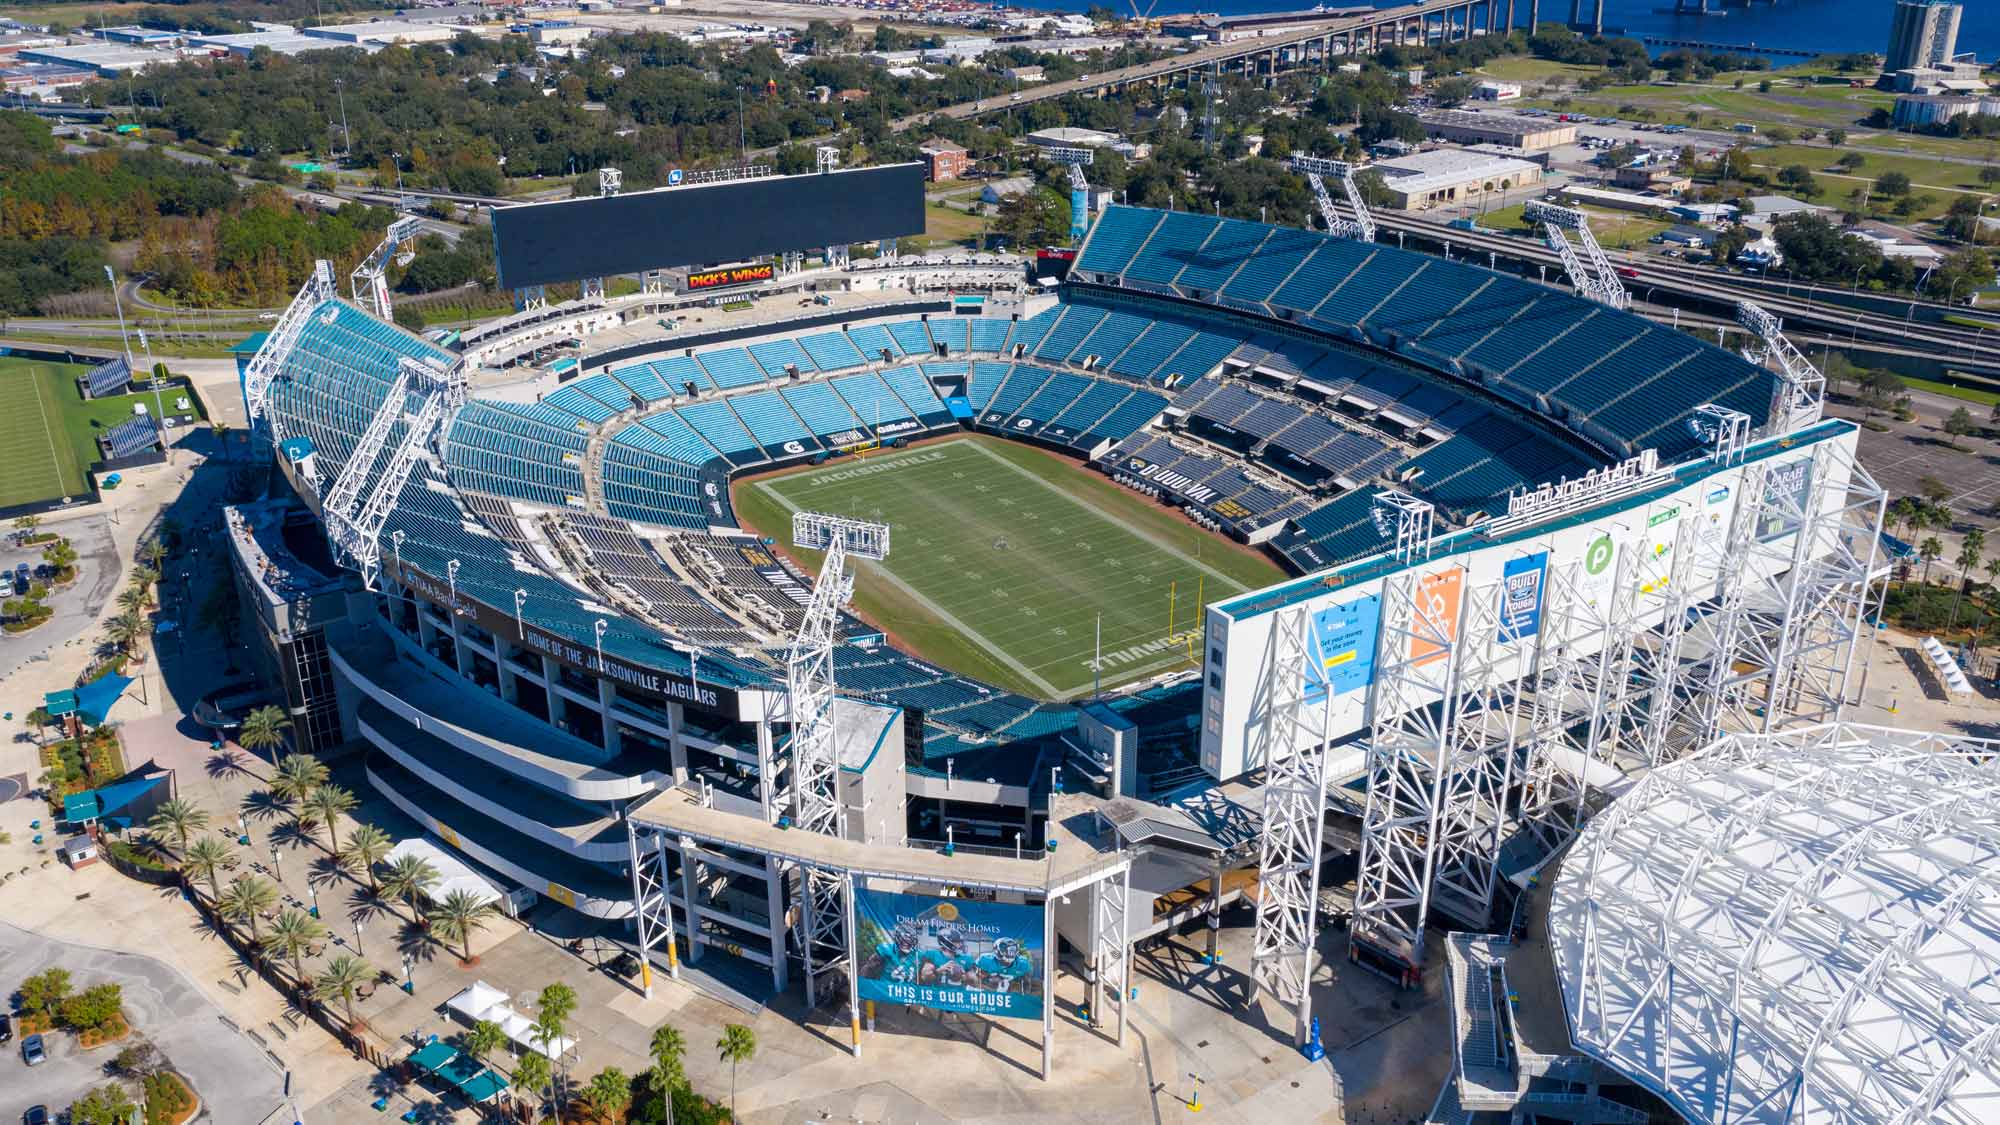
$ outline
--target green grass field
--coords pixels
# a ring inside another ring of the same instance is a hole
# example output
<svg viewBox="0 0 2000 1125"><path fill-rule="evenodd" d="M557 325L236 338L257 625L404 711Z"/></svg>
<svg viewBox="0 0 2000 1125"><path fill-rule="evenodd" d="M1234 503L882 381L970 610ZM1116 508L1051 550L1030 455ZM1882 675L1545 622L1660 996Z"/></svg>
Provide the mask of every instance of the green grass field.
<svg viewBox="0 0 2000 1125"><path fill-rule="evenodd" d="M88 495L87 471L100 460L95 438L105 429L133 417L133 404L140 403L155 411L154 394L146 392L87 401L77 392L75 381L89 366L9 357L0 357L0 507ZM171 413L177 397L188 396L200 413L199 402L183 387L161 392L162 405Z"/></svg>
<svg viewBox="0 0 2000 1125"><path fill-rule="evenodd" d="M1065 698L1090 692L1096 621L1102 613L1105 687L1188 665L1190 636L1198 649L1200 603L1274 583L1283 573L1263 556L1202 531L1094 474L1051 453L999 439L967 437L747 481L735 490L737 513L750 527L788 545L792 511L810 510L888 523L893 545L886 563L858 563L855 601L861 613L924 659L1040 698ZM817 570L817 553L792 551Z"/></svg>

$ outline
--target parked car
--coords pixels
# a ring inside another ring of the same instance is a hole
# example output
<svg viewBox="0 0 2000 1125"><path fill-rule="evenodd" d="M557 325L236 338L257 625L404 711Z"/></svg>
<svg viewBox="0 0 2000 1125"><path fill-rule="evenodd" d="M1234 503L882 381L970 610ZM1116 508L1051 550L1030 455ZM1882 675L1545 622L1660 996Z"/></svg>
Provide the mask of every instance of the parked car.
<svg viewBox="0 0 2000 1125"><path fill-rule="evenodd" d="M29 1066L39 1065L47 1060L47 1056L42 1034L36 1033L24 1037L21 1044L21 1052L24 1062Z"/></svg>
<svg viewBox="0 0 2000 1125"><path fill-rule="evenodd" d="M0 1044L12 1041L14 1034L11 1015L0 1013Z"/></svg>
<svg viewBox="0 0 2000 1125"><path fill-rule="evenodd" d="M50 1120L49 1112L46 1105L38 1104L29 1107L23 1114L23 1125L47 1125Z"/></svg>

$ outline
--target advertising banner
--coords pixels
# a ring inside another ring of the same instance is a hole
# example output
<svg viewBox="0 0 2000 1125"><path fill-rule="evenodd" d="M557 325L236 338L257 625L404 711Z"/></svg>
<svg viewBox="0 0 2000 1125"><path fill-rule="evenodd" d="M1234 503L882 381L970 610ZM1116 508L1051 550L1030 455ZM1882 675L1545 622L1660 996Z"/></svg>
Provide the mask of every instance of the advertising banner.
<svg viewBox="0 0 2000 1125"><path fill-rule="evenodd" d="M684 291L692 292L772 280L776 272L770 262L691 272L687 275Z"/></svg>
<svg viewBox="0 0 2000 1125"><path fill-rule="evenodd" d="M1545 551L1510 560L1503 565L1503 584L1504 592L1499 633L1500 643L1512 643L1534 637L1538 634L1548 556Z"/></svg>
<svg viewBox="0 0 2000 1125"><path fill-rule="evenodd" d="M1612 534L1600 533L1584 549L1581 570L1576 579L1577 595L1584 604L1600 614L1608 613L1614 593L1618 549Z"/></svg>
<svg viewBox="0 0 2000 1125"><path fill-rule="evenodd" d="M1674 564L1673 551L1678 536L1683 509L1681 504L1676 503L1653 511L1648 516L1644 552L1637 580L1640 594L1663 595L1669 586L1671 572Z"/></svg>
<svg viewBox="0 0 2000 1125"><path fill-rule="evenodd" d="M1306 692L1307 701L1317 703L1329 687L1336 696L1371 684L1379 626L1381 601L1379 596L1371 595L1349 603L1323 609L1312 615L1312 644L1318 675L1309 677Z"/></svg>
<svg viewBox="0 0 2000 1125"><path fill-rule="evenodd" d="M1044 907L871 891L857 886L855 896L859 963L858 996L864 999L1015 1018L1038 1019L1043 1016Z"/></svg>
<svg viewBox="0 0 2000 1125"><path fill-rule="evenodd" d="M1423 576L1419 583L1417 593L1417 616L1412 628L1418 635L1412 638L1410 656L1415 666L1422 666L1444 658L1445 646L1457 640L1464 574L1460 566Z"/></svg>
<svg viewBox="0 0 2000 1125"><path fill-rule="evenodd" d="M1773 466L1767 469L1764 484L1766 510L1759 522L1756 531L1760 542L1767 542L1795 531L1801 522L1794 513L1803 509L1812 486L1812 457L1802 457L1786 464Z"/></svg>

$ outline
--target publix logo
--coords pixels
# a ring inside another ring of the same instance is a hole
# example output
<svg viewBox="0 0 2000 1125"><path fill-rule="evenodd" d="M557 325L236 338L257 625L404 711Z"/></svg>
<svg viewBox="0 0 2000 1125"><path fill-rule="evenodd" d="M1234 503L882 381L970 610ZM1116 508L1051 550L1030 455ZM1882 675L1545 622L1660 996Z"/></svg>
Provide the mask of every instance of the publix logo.
<svg viewBox="0 0 2000 1125"><path fill-rule="evenodd" d="M1601 535L1598 539L1592 542L1587 549L1584 561L1584 566L1587 573L1593 576L1602 573L1610 564L1614 553L1612 541L1609 535Z"/></svg>

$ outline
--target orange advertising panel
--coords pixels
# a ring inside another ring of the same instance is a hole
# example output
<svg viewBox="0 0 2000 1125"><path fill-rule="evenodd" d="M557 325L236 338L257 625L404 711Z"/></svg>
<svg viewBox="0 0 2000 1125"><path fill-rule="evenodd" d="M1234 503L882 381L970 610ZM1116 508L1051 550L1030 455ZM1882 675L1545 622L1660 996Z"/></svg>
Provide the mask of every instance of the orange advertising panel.
<svg viewBox="0 0 2000 1125"><path fill-rule="evenodd" d="M774 267L769 263L761 263L688 273L685 288L689 292L771 280L775 275Z"/></svg>
<svg viewBox="0 0 2000 1125"><path fill-rule="evenodd" d="M1417 613L1412 629L1417 635L1411 641L1411 658L1415 665L1422 666L1443 658L1446 644L1455 641L1458 631L1464 572L1462 567L1453 567L1419 579L1417 594Z"/></svg>

